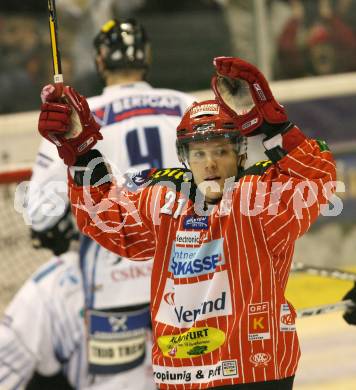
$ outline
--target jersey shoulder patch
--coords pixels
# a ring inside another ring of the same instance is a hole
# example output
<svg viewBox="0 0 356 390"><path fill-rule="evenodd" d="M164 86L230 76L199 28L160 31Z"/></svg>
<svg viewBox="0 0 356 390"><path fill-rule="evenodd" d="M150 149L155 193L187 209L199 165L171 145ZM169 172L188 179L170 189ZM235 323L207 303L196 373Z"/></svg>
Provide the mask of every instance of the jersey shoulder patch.
<svg viewBox="0 0 356 390"><path fill-rule="evenodd" d="M271 160L262 160L249 167L242 172L241 177L251 175L263 175L269 167L273 164Z"/></svg>

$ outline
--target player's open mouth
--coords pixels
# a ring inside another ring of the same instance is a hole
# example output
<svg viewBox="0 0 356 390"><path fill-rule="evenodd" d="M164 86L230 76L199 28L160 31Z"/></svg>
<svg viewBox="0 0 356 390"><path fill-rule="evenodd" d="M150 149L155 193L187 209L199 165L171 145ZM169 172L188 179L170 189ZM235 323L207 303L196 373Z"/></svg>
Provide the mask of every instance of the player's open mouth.
<svg viewBox="0 0 356 390"><path fill-rule="evenodd" d="M221 179L221 177L217 176L210 176L204 179L206 181L217 181Z"/></svg>

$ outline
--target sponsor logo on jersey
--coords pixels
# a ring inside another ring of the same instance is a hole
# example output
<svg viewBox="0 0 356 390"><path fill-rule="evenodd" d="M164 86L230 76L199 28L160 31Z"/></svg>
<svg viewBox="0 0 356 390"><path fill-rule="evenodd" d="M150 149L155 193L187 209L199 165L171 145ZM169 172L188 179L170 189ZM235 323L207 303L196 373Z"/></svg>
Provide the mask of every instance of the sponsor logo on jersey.
<svg viewBox="0 0 356 390"><path fill-rule="evenodd" d="M215 380L223 380L227 378L239 378L238 367L238 360L224 360L226 361L221 361L213 365L198 366L198 365L182 367L171 367L167 366L153 365L153 374L156 383L163 384L180 385L183 383L206 383Z"/></svg>
<svg viewBox="0 0 356 390"><path fill-rule="evenodd" d="M167 304L172 305L174 305L174 297L175 293L173 292L169 292L164 294L163 298Z"/></svg>
<svg viewBox="0 0 356 390"><path fill-rule="evenodd" d="M128 328L126 322L127 324L127 319L128 319L126 315L122 315L124 316L113 317L115 316L110 316L108 320L112 328L113 333L114 332L118 332L120 330L127 330Z"/></svg>
<svg viewBox="0 0 356 390"><path fill-rule="evenodd" d="M150 321L149 307L148 306L142 309L130 312L110 312L95 310L88 310L88 325L89 335L99 338L105 335L104 339L125 339L132 335L136 336L138 334L142 335L144 329L148 328Z"/></svg>
<svg viewBox="0 0 356 390"><path fill-rule="evenodd" d="M249 304L248 309L248 325L249 323L248 332L248 339L249 341L270 339L271 337L270 333L269 318L269 302L263 302L261 303L253 304Z"/></svg>
<svg viewBox="0 0 356 390"><path fill-rule="evenodd" d="M175 313L179 322L191 323L196 321L200 316L204 316L210 313L218 313L225 310L226 306L226 292L222 291L220 295L215 298L217 299L207 299L201 302L199 306L191 309L183 305L174 308Z"/></svg>
<svg viewBox="0 0 356 390"><path fill-rule="evenodd" d="M152 272L152 263L145 263L141 262L139 265L133 264L129 266L123 267L116 267L111 270L111 278L113 282L121 282L129 280L134 280L146 278L150 277Z"/></svg>
<svg viewBox="0 0 356 390"><path fill-rule="evenodd" d="M175 239L176 245L184 244L191 245L199 245L200 243L200 232L184 231L177 231L176 236L176 241Z"/></svg>
<svg viewBox="0 0 356 390"><path fill-rule="evenodd" d="M183 228L186 229L203 230L207 230L208 228L208 217L206 216L186 216L183 221Z"/></svg>
<svg viewBox="0 0 356 390"><path fill-rule="evenodd" d="M181 102L179 98L174 96L164 96L154 95L145 95L129 96L118 99L108 105L97 108L93 111L93 115L100 125L105 126L134 117L146 115L160 115L181 116L182 114L181 105L180 107Z"/></svg>
<svg viewBox="0 0 356 390"><path fill-rule="evenodd" d="M268 353L263 352L259 352L252 355L251 355L249 359L252 364L256 367L261 366L267 366L271 359L271 355Z"/></svg>
<svg viewBox="0 0 356 390"><path fill-rule="evenodd" d="M210 327L203 328L191 328L186 332L178 334L164 336L160 336L157 341L160 348L164 356L175 358L185 358L194 357L212 352L221 346L225 340L225 333L218 329Z"/></svg>
<svg viewBox="0 0 356 390"><path fill-rule="evenodd" d="M165 288L155 320L159 322L181 328L189 328L194 322L214 317L225 316L232 314L231 293L227 271L222 271L214 274L212 279L195 283L185 284L174 284L174 279L167 278Z"/></svg>
<svg viewBox="0 0 356 390"><path fill-rule="evenodd" d="M170 259L169 270L174 276L176 278L193 277L210 273L215 271L218 266L225 264L225 260L223 252L223 239L222 238L199 245L199 247L183 247L178 245L177 241L173 242Z"/></svg>
<svg viewBox="0 0 356 390"><path fill-rule="evenodd" d="M92 310L87 310L88 335L89 339L88 344L88 350L89 372L92 374L114 374L137 367L141 365L145 355L146 334L150 321L149 307L140 310L122 313L96 311Z"/></svg>
<svg viewBox="0 0 356 390"><path fill-rule="evenodd" d="M226 361L223 361L222 364L222 373L223 377L232 377L230 376L238 377L238 369L237 360L230 360Z"/></svg>
<svg viewBox="0 0 356 390"><path fill-rule="evenodd" d="M282 332L286 332L295 331L296 329L295 321L295 317L291 312L290 307L288 303L285 303L281 305L280 316L280 329Z"/></svg>
<svg viewBox="0 0 356 390"><path fill-rule="evenodd" d="M187 182L191 180L192 176L191 172L187 172L186 170L180 168L176 168L172 169L173 168L168 168L166 169L159 169L153 173L151 177L152 179L165 178L171 178L179 180L180 179L184 181L185 182Z"/></svg>

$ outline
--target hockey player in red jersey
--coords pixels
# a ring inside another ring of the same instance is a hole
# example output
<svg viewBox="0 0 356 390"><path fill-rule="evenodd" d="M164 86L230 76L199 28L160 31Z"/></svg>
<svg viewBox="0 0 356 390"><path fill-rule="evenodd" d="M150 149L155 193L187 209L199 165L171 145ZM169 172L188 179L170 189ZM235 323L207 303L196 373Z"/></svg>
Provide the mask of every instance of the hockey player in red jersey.
<svg viewBox="0 0 356 390"><path fill-rule="evenodd" d="M158 389L274 389L286 390L292 388L300 354L295 325L295 311L284 295L296 239L305 233L318 216L322 205L326 205L334 187L335 165L330 152L324 142L307 138L299 128L290 122L284 109L274 98L264 77L254 66L238 58L220 57L214 60L217 76L213 78L213 88L217 99L193 104L187 111L177 129L177 149L180 160L189 166L190 170L179 168L152 171L135 182L141 185L125 187L111 181L108 169L97 150L86 150L86 133L93 135L84 98L71 89L65 90L68 103L47 104L42 107L39 126L40 133L50 140L54 133L64 135L68 130L69 110L78 111L84 129L81 140L83 144L61 137L61 142L72 143L71 151L77 155L76 164L69 169L69 189L73 211L80 229L109 250L139 262L154 257L151 287L151 311L154 339L152 358L154 376ZM265 133L264 144L269 160L244 170L246 137ZM92 164L97 157L98 164Z"/></svg>

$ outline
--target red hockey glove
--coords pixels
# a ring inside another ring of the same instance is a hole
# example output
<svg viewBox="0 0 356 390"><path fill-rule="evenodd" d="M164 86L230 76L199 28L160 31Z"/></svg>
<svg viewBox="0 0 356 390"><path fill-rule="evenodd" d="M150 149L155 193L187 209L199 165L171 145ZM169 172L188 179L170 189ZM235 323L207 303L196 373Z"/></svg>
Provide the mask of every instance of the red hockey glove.
<svg viewBox="0 0 356 390"><path fill-rule="evenodd" d="M267 81L261 72L254 66L239 58L227 57L218 57L214 59L214 64L217 74L212 80L212 87L217 99L222 106L227 109L236 121L241 134L245 136L251 136L263 132L267 133L261 126L265 124L270 125L276 125L286 123L288 119L284 109L274 98Z"/></svg>
<svg viewBox="0 0 356 390"><path fill-rule="evenodd" d="M54 85L46 85L41 92L41 97L43 102L39 119L38 129L41 135L57 146L59 155L64 161L65 165L73 165L79 155L83 155L95 145L98 140L103 139L99 131L100 127L95 121L91 113L86 99L69 86L64 87L62 97L59 99Z"/></svg>

